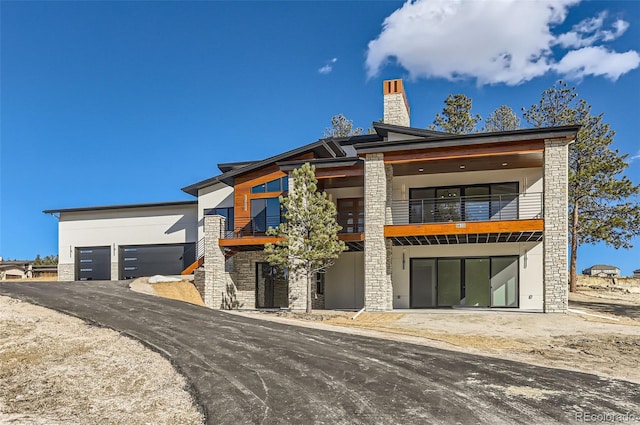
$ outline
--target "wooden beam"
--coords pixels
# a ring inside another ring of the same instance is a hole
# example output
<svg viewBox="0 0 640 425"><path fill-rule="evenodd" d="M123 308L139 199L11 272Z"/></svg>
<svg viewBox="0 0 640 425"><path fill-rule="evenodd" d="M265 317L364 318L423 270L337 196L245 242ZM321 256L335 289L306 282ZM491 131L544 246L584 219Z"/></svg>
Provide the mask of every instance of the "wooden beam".
<svg viewBox="0 0 640 425"><path fill-rule="evenodd" d="M267 243L275 243L283 240L283 238L273 237L268 236L260 237L253 237L248 237L225 239L219 239L219 246L226 247L240 246L255 245L263 245Z"/></svg>
<svg viewBox="0 0 640 425"><path fill-rule="evenodd" d="M440 235L475 234L480 234L529 231L543 231L544 223L543 219L530 219L526 220L515 220L468 222L446 223L411 224L401 225L386 225L384 231L384 237L415 236Z"/></svg>
<svg viewBox="0 0 640 425"><path fill-rule="evenodd" d="M345 242L355 242L364 241L364 233L341 233L339 234L338 235L339 239Z"/></svg>

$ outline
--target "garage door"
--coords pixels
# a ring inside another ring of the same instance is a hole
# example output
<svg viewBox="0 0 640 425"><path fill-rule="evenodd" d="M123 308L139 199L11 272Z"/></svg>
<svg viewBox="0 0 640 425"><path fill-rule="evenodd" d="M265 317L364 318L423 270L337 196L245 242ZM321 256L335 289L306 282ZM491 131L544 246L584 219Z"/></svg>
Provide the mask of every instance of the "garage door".
<svg viewBox="0 0 640 425"><path fill-rule="evenodd" d="M110 246L105 247L84 247L76 248L75 265L77 280L111 280L110 255Z"/></svg>
<svg viewBox="0 0 640 425"><path fill-rule="evenodd" d="M178 275L187 267L195 261L195 243L189 243L185 244L155 245L121 246L119 250L120 279L128 279L145 276L162 275Z"/></svg>

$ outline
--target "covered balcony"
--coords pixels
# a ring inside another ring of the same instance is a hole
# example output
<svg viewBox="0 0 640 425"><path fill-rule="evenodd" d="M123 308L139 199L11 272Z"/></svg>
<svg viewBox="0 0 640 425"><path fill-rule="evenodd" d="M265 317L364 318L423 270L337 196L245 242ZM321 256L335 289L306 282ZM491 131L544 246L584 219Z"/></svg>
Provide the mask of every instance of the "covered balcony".
<svg viewBox="0 0 640 425"><path fill-rule="evenodd" d="M438 196L423 197L392 201L392 225L385 226L385 236L391 238L395 245L431 245L469 243L525 242L537 242L542 239L543 225L543 194L539 192L486 194L476 194L460 196L460 190L450 189L425 189L425 193ZM465 193L472 193L475 191L466 189Z"/></svg>

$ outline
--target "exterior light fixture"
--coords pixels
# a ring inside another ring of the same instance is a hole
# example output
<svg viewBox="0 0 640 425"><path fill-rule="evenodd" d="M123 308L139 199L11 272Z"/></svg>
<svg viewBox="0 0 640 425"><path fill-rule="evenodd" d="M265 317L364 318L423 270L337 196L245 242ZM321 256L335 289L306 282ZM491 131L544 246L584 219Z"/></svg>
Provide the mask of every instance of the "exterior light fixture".
<svg viewBox="0 0 640 425"><path fill-rule="evenodd" d="M502 165L502 166L506 166L509 164L507 162L503 162Z"/></svg>
<svg viewBox="0 0 640 425"><path fill-rule="evenodd" d="M419 168L418 170L419 172L423 172L425 170L423 168Z"/></svg>
<svg viewBox="0 0 640 425"><path fill-rule="evenodd" d="M464 169L467 167L464 165L460 165L459 167L460 169Z"/></svg>

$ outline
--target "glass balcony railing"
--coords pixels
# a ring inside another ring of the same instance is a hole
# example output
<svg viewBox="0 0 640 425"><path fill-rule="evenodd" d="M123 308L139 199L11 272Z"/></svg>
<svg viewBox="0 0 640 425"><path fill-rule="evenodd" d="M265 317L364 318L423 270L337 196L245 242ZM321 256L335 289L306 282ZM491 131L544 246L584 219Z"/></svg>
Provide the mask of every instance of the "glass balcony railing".
<svg viewBox="0 0 640 425"><path fill-rule="evenodd" d="M491 195L448 197L421 199L399 200L392 201L392 224L433 223L486 221L531 219L542 218L543 194L538 192L518 193Z"/></svg>

